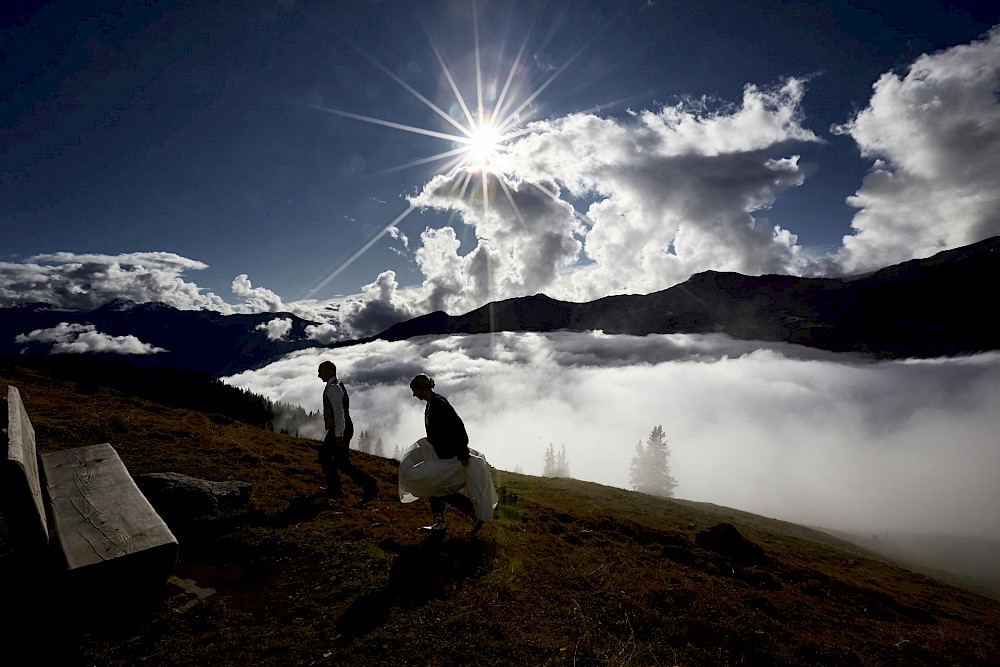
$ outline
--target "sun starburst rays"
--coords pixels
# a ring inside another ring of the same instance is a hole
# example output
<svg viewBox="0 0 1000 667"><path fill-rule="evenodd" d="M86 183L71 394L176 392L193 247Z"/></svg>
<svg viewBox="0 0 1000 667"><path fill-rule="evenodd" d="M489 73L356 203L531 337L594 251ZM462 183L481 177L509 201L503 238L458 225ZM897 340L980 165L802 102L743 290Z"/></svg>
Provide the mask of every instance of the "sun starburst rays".
<svg viewBox="0 0 1000 667"><path fill-rule="evenodd" d="M491 182L496 185L518 220L524 222L503 172L506 167L503 159L511 142L525 133L524 124L533 115L528 112L535 101L586 47L582 47L529 94L519 99L515 92L528 78L524 64L529 35L525 34L518 50L504 76L497 75L494 80L484 82L477 9L473 6L475 79L474 83L475 107L471 107L459 81L437 44L431 38L430 45L454 99L449 101L455 113L449 113L357 46L354 47L370 62L451 127L446 131L397 122L316 104L310 106L316 110L354 120L442 140L451 144L447 149L387 168L385 172L393 172L421 165L441 163L438 173L452 180L452 195L464 199L478 192L483 218L490 216L490 194ZM312 294L342 272L391 229L403 221L415 208L411 205L343 264L306 294Z"/></svg>

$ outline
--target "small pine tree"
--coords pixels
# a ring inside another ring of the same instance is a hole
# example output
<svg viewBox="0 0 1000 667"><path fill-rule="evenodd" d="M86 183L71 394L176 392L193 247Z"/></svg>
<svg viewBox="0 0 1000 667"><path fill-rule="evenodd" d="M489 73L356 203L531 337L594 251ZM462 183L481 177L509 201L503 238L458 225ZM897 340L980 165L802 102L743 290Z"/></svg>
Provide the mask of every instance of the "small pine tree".
<svg viewBox="0 0 1000 667"><path fill-rule="evenodd" d="M358 437L358 449L363 452L372 453L372 436L368 430L362 430Z"/></svg>
<svg viewBox="0 0 1000 667"><path fill-rule="evenodd" d="M373 446L372 453L377 456L384 457L385 455L384 441L380 435L375 441Z"/></svg>
<svg viewBox="0 0 1000 667"><path fill-rule="evenodd" d="M558 473L556 455L552 444L550 443L547 447L544 459L543 476L548 477L555 477Z"/></svg>
<svg viewBox="0 0 1000 667"><path fill-rule="evenodd" d="M556 476L560 477L569 478L570 476L568 460L567 458L565 445L562 446L556 462L557 472Z"/></svg>
<svg viewBox="0 0 1000 667"><path fill-rule="evenodd" d="M636 446L636 452L631 463L630 483L634 491L664 497L672 497L677 483L671 474L669 462L670 451L661 425L656 425L649 434L645 447L641 441Z"/></svg>
<svg viewBox="0 0 1000 667"><path fill-rule="evenodd" d="M551 442L547 447L544 459L543 476L548 477L570 477L569 470L569 465L564 444L558 454L555 450Z"/></svg>

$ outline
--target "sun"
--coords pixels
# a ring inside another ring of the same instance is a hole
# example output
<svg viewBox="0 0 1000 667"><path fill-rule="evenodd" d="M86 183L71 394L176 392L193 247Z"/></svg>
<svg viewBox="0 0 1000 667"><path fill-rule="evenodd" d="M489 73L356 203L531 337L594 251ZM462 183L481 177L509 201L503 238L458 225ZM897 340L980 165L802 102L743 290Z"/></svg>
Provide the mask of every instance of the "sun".
<svg viewBox="0 0 1000 667"><path fill-rule="evenodd" d="M504 150L506 138L489 120L475 124L472 128L466 140L460 143L466 144L464 151L464 165L476 171L489 171L496 159Z"/></svg>
<svg viewBox="0 0 1000 667"><path fill-rule="evenodd" d="M509 145L526 132L525 124L533 114L531 107L536 99L597 37L597 32L542 83L522 98L516 92L527 79L525 63L529 34L525 33L523 40L504 80L483 81L477 14L473 11L475 41L475 103L470 105L460 90L469 86L460 86L437 45L432 41L431 46L454 96L454 106L462 112L454 116L414 88L393 71L356 46L361 55L441 118L452 130L444 131L410 125L313 103L305 105L322 112L402 131L432 137L450 143L449 149L388 168L392 171L433 163L441 165L436 173L455 180L455 190L464 195L479 191L484 216L489 212L491 197L489 184L493 181L519 218L520 213L503 177L490 180L490 175L499 176L508 167ZM324 286L355 261L380 239L416 209L412 203L334 271L307 292L307 297ZM556 198L550 191L536 185L547 196ZM500 92L494 96L487 96L486 89Z"/></svg>

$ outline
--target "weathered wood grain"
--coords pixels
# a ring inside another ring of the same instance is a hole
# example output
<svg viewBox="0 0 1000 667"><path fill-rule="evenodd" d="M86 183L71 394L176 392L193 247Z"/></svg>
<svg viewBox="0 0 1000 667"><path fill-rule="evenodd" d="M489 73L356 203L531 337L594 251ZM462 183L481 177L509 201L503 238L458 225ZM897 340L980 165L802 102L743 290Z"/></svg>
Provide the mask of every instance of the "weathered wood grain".
<svg viewBox="0 0 1000 667"><path fill-rule="evenodd" d="M136 485L121 459L110 444L105 443L43 454L40 458L51 515L51 529L62 552L67 569L81 568L163 545L176 545L176 540L169 529Z"/></svg>
<svg viewBox="0 0 1000 667"><path fill-rule="evenodd" d="M34 430L16 387L8 387L7 457L0 468L0 493L5 520L25 565L25 576L40 578L34 585L38 594L52 595L61 614L78 626L133 622L145 615L161 599L177 558L179 542L137 486L115 449L108 442L37 455Z"/></svg>
<svg viewBox="0 0 1000 667"><path fill-rule="evenodd" d="M4 515L13 539L20 549L37 552L46 548L50 542L44 501L39 480L35 433L17 388L9 385L6 400L7 407L6 448L7 455L0 470L0 493Z"/></svg>

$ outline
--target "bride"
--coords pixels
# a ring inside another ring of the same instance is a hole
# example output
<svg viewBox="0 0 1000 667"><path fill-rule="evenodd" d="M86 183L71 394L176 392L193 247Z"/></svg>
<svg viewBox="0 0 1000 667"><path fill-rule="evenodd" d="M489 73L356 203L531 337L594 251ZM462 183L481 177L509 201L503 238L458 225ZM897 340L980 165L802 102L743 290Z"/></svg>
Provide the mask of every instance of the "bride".
<svg viewBox="0 0 1000 667"><path fill-rule="evenodd" d="M482 454L468 447L469 440L463 421L445 397L433 391L434 380L425 374L417 374L409 384L415 397L425 402L425 426L427 437L419 440L403 454L399 469L399 494L402 502L409 503L423 497L428 497L433 517L433 524L422 528L433 531L445 531L447 527L444 513L446 502L462 513L475 518L472 535L476 535L484 522L492 520L498 500L492 480L489 464Z"/></svg>

